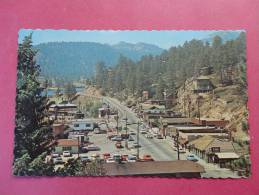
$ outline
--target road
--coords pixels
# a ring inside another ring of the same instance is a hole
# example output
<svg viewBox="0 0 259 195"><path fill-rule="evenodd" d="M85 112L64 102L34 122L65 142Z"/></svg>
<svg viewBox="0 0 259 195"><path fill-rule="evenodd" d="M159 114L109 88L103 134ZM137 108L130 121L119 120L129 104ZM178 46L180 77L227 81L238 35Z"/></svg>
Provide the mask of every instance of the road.
<svg viewBox="0 0 259 195"><path fill-rule="evenodd" d="M173 142L172 138L168 137L165 139L156 139L158 138L151 139L147 139L144 135L140 134L139 138L139 142L142 147L140 149L140 156L144 154L151 154L154 159L155 160L162 161L173 160L177 160L177 152L172 149L172 146ZM204 166L206 172L202 174L202 177L207 178L239 178L236 173L233 172L228 169L221 168L216 165L209 163L208 163L201 159L196 163L198 163ZM128 120L132 123L136 123L140 120L137 116L132 110L127 107L123 105L116 99L108 97L103 97L103 102L109 103L110 106L118 110L120 114L120 118L123 117L127 116ZM129 126L129 130L133 130L137 133L137 126L138 125L134 124ZM181 160L185 160L187 155L189 154L188 152L184 154L180 154L180 158Z"/></svg>

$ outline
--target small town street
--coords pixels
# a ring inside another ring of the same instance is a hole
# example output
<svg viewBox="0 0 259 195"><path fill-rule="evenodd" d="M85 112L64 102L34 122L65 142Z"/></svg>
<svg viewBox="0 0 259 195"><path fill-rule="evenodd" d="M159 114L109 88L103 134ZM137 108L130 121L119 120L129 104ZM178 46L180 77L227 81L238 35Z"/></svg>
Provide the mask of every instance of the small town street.
<svg viewBox="0 0 259 195"><path fill-rule="evenodd" d="M140 156L146 154L150 154L154 159L154 160L158 161L177 160L177 152L173 150L172 145L173 147L173 139L168 136L163 139L159 139L155 138L151 139L146 138L144 134L139 134L139 144L141 145L140 152ZM198 163L204 166L206 172L202 173L202 177L211 178L209 177L226 178L230 177L233 178L239 178L239 176L235 173L230 170L225 168L221 168L217 165L210 163L205 162L203 159L199 159ZM140 120L134 112L129 108L120 103L117 99L112 98L108 97L103 97L103 102L107 103L113 108L117 109L119 112L121 117L127 117L130 123L136 123ZM186 153L180 153L180 160L186 160L186 158L189 153L187 150ZM137 134L137 124L129 125L129 131L134 130ZM136 142L136 135L134 135L134 139Z"/></svg>

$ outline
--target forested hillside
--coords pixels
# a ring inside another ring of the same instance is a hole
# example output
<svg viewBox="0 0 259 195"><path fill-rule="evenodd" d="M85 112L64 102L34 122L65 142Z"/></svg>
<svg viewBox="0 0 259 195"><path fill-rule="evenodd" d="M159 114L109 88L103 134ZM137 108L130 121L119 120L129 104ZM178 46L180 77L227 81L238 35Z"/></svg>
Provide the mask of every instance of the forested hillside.
<svg viewBox="0 0 259 195"><path fill-rule="evenodd" d="M113 94L122 92L127 95L131 94L136 96L140 96L143 90L149 91L151 95L157 98L162 98L165 90L170 93L174 92L179 87L189 78L194 76L198 76L199 69L206 66L212 67L218 78L220 78L222 71L229 67L233 67L239 70L240 74L236 80L246 91L246 48L245 33L241 32L237 39L223 42L220 36L215 36L211 45L207 42L205 43L201 40L193 40L186 42L181 46L173 47L157 56L143 56L139 61L135 62L124 56L120 56L118 63L114 68L109 67L104 63L100 63L96 64L96 74L93 81L94 81L97 87L102 88L104 92Z"/></svg>
<svg viewBox="0 0 259 195"><path fill-rule="evenodd" d="M129 58L134 61L140 60L141 56L150 54L155 55L161 54L162 49L154 45L147 44L141 43L133 44L122 42L118 44L114 45L103 44L91 42L54 42L41 44L35 46L39 51L36 58L37 59L37 63L41 65L42 74L47 77L51 77L68 78L76 79L82 76L87 77L91 76L94 72L94 65L99 61L104 61L107 66L114 66L118 61L119 57L121 54Z"/></svg>

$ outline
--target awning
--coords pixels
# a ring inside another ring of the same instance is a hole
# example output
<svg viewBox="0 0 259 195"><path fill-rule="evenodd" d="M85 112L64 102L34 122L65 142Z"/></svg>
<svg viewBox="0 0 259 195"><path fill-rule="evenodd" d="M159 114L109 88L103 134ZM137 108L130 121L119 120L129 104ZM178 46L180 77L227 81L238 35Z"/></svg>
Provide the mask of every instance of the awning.
<svg viewBox="0 0 259 195"><path fill-rule="evenodd" d="M215 153L216 156L220 159L238 159L239 157L240 156L233 152L229 152L227 153Z"/></svg>

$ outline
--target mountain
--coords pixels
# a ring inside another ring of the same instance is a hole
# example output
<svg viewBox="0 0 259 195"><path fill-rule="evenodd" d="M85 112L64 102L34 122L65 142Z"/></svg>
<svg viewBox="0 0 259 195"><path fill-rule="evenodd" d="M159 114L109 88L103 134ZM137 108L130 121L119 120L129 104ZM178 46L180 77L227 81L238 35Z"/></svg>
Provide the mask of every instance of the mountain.
<svg viewBox="0 0 259 195"><path fill-rule="evenodd" d="M120 42L117 44L112 46L117 50L117 51L123 55L124 55L132 59L139 59L144 55L157 55L162 53L163 51L163 49L162 49L157 46L150 44L140 42L140 43L133 44L125 42Z"/></svg>
<svg viewBox="0 0 259 195"><path fill-rule="evenodd" d="M36 45L35 48L39 50L36 59L37 63L41 65L42 74L45 76L56 77L77 78L81 76L91 76L94 72L96 62L102 61L108 66L112 67L112 66L116 65L120 55L127 57L134 61L139 60L142 56L147 55L157 55L161 54L164 50L154 45L143 43L138 43L134 44L123 42L121 42L115 45L102 44L93 42L52 42Z"/></svg>
<svg viewBox="0 0 259 195"><path fill-rule="evenodd" d="M223 42L224 42L236 39L240 34L241 31L219 31L209 34L209 36L203 39L201 39L205 42L213 43L212 42L214 37L216 36L220 36L222 38Z"/></svg>

